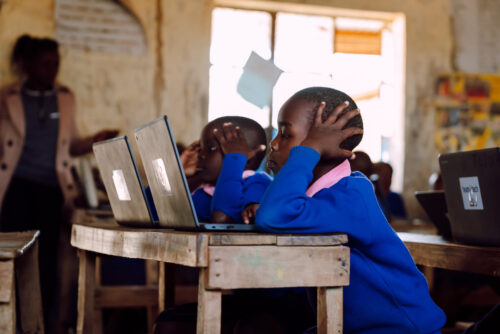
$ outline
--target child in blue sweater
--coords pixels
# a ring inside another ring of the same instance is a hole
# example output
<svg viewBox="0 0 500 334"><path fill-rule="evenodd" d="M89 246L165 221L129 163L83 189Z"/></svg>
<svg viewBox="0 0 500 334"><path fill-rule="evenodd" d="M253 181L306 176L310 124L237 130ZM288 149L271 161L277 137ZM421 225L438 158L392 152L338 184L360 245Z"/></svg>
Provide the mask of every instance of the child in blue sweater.
<svg viewBox="0 0 500 334"><path fill-rule="evenodd" d="M255 172L265 155L267 141L264 129L255 121L244 117L234 116L225 116L214 120L207 124L202 131L200 140L195 141L184 150L181 155L181 161L189 186L192 191L192 199L199 220L217 223L242 223L241 212L248 205L259 202L272 179L269 175L263 172ZM153 212L153 218L158 219L151 192L147 186L146 195Z"/></svg>
<svg viewBox="0 0 500 334"><path fill-rule="evenodd" d="M275 179L267 190L255 215L255 224L262 230L275 233L324 233L339 232L348 234L351 253L350 285L344 288L344 333L378 333L382 334L439 333L445 321L445 314L431 299L425 278L418 270L407 249L388 223L377 202L372 184L365 176L357 172L351 173L348 159L362 137L362 120L355 103L348 95L330 88L313 87L299 91L284 104L279 113L278 119L279 133L271 143L268 166L275 174ZM245 211L244 219L248 220L256 210L250 208Z"/></svg>
<svg viewBox="0 0 500 334"><path fill-rule="evenodd" d="M256 122L248 118L235 116L226 116L214 120L206 125L202 132L200 141L194 143L182 154L181 158L191 189L196 189L191 196L199 219L216 223L242 223L241 212L248 204L259 203L263 194L271 181L270 176L262 172L255 172L265 155L266 147L266 137L264 129Z"/></svg>

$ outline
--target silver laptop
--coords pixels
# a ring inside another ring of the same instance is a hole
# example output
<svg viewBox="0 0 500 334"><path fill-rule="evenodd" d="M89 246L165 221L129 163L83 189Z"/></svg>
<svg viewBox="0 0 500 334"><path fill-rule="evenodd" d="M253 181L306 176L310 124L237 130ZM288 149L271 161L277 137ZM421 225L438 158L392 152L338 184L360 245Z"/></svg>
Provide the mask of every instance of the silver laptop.
<svg viewBox="0 0 500 334"><path fill-rule="evenodd" d="M144 189L130 145L126 136L123 136L99 142L93 144L93 149L96 160L110 203L115 220L121 225L127 226L146 227L156 226L157 224L153 217L153 209L148 203Z"/></svg>
<svg viewBox="0 0 500 334"><path fill-rule="evenodd" d="M487 149L455 153L443 154L438 158L442 175L446 200L451 227L452 236L454 240L469 244L500 246L500 148Z"/></svg>
<svg viewBox="0 0 500 334"><path fill-rule="evenodd" d="M167 117L163 116L139 128L134 131L135 136L157 212L160 226L181 229L188 229L246 231L256 231L255 224L216 224L198 221L188 184L182 166L170 125Z"/></svg>

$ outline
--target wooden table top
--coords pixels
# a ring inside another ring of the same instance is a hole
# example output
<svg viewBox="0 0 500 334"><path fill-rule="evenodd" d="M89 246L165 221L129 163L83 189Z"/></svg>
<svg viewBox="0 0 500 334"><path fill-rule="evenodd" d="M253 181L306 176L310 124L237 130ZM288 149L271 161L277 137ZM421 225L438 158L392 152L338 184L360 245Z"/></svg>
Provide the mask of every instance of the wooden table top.
<svg viewBox="0 0 500 334"><path fill-rule="evenodd" d="M261 246L265 245L284 246L335 246L347 243L347 236L343 234L297 235L291 235L239 232L204 232L176 231L171 229L147 228L138 228L124 227L117 224L112 217L97 216L80 212L73 217L73 226L71 240L71 244L75 247L86 250L104 254L126 257L148 259L185 265L199 267L207 266L208 260L208 246L239 246L250 245Z"/></svg>
<svg viewBox="0 0 500 334"><path fill-rule="evenodd" d="M34 243L39 236L40 232L38 231L27 231L25 232L4 232L0 233L0 259L10 259L15 258L25 253Z"/></svg>
<svg viewBox="0 0 500 334"><path fill-rule="evenodd" d="M409 250L416 264L445 269L461 271L500 277L500 248L459 244L454 242L445 240L438 235L399 232L398 234Z"/></svg>

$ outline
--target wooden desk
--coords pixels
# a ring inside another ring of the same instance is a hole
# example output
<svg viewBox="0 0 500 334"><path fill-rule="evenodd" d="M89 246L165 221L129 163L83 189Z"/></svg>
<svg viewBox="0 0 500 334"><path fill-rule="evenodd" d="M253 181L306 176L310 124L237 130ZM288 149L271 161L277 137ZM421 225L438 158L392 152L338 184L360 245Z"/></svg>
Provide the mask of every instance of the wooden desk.
<svg viewBox="0 0 500 334"><path fill-rule="evenodd" d="M341 245L347 243L347 237L343 235L300 236L254 233L222 233L184 232L161 229L136 229L120 227L111 219L99 219L81 215L74 223L72 231L71 244L79 249L80 264L79 275L77 334L92 333L94 304L95 253L134 258L146 259L200 268L199 279L197 333L220 333L221 325L221 296L223 290L249 288L306 287L318 287L318 333L342 333L342 311L343 287L349 284L349 248ZM159 307L161 312L165 304L165 271L160 269L159 288Z"/></svg>
<svg viewBox="0 0 500 334"><path fill-rule="evenodd" d="M41 297L39 278L38 257L38 243L39 231L28 231L26 232L14 232L0 233L0 333L16 333L16 303L20 303L18 307L20 320L19 322L23 333L33 333L44 334L44 328ZM17 285L17 295L16 292L16 283Z"/></svg>
<svg viewBox="0 0 500 334"><path fill-rule="evenodd" d="M475 246L459 244L444 240L441 236L435 235L399 232L398 234L409 250L416 264L434 268L439 268L500 277L500 248L492 247Z"/></svg>

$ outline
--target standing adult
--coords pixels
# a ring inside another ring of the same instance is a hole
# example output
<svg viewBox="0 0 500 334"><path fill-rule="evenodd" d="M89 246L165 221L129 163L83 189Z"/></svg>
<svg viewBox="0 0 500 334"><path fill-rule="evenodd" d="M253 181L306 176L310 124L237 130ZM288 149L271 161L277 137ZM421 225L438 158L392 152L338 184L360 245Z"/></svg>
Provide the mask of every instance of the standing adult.
<svg viewBox="0 0 500 334"><path fill-rule="evenodd" d="M57 274L58 245L64 214L71 212L73 201L77 194L77 189L71 173L70 155L80 155L91 152L92 142L115 136L118 132L114 130L104 130L93 136L83 138L79 136L75 120L75 100L71 91L66 87L56 82L60 60L57 41L49 38L35 38L24 34L15 43L11 57L11 67L20 80L0 89L0 227L2 231L19 231L37 229L41 231L39 252L40 276L46 332L52 333L57 332L52 327L57 318L57 302L60 279Z"/></svg>

